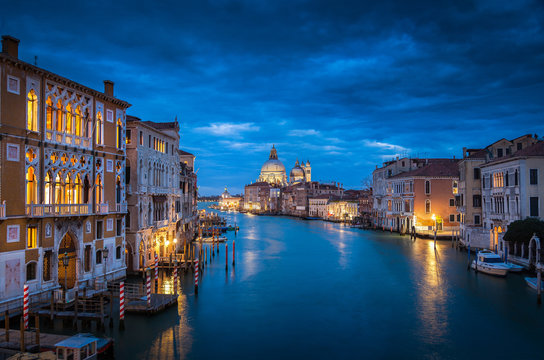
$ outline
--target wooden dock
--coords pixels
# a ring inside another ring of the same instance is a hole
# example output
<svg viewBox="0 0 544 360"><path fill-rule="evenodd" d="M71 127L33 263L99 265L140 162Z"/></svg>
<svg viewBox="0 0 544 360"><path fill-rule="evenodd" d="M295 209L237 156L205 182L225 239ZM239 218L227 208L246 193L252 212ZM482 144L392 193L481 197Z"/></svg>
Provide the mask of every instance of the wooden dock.
<svg viewBox="0 0 544 360"><path fill-rule="evenodd" d="M38 349L37 334L33 331L25 331L24 338L25 347L26 351L36 352L40 349L55 349L55 344L70 337L71 336L45 333L39 333L39 347ZM21 347L21 334L20 330L9 330L9 342L5 342L6 336L6 332L4 329L0 329L0 339L3 339L0 343L0 348L19 351Z"/></svg>
<svg viewBox="0 0 544 360"><path fill-rule="evenodd" d="M178 295L168 294L151 294L151 305L148 307L145 295L143 298L129 300L125 305L126 313L136 313L150 315L164 310L169 307L170 307L177 303Z"/></svg>

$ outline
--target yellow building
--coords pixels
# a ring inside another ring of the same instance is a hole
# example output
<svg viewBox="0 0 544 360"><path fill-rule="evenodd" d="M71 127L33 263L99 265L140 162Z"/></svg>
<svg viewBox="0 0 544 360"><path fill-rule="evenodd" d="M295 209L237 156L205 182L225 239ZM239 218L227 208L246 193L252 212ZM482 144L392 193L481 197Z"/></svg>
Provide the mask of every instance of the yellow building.
<svg viewBox="0 0 544 360"><path fill-rule="evenodd" d="M112 81L104 81L104 92L100 92L25 62L18 58L19 39L3 35L0 59L0 193L0 299L5 300L14 299L23 295L23 284L29 284L31 294L52 292L57 300L71 299L77 289L91 291L104 286L104 278L117 279L125 276L125 243L124 218L126 211L125 186L125 111L131 105L114 97Z"/></svg>

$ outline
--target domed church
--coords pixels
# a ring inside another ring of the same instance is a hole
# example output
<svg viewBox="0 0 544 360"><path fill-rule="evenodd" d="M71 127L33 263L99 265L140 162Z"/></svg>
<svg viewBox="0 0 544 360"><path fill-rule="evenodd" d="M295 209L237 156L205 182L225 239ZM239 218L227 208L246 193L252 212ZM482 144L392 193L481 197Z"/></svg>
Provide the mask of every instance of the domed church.
<svg viewBox="0 0 544 360"><path fill-rule="evenodd" d="M269 160L264 163L261 169L260 175L257 181L260 182L266 182L270 184L281 186L285 186L287 183L286 171L285 167L282 162L278 158L277 152L273 144L273 146L270 152Z"/></svg>
<svg viewBox="0 0 544 360"><path fill-rule="evenodd" d="M309 161L306 162L306 165L303 160L300 164L297 158L295 165L291 171L290 174L290 184L298 183L303 182L311 182L311 166Z"/></svg>

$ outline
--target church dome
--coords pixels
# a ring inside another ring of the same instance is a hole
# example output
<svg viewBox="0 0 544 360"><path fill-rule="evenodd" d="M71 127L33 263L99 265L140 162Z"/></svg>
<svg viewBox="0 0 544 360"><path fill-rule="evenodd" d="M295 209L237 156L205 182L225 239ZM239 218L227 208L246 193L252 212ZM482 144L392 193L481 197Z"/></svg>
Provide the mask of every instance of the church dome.
<svg viewBox="0 0 544 360"><path fill-rule="evenodd" d="M302 168L300 167L295 167L291 170L290 175L291 176L289 177L294 178L300 177L300 178L304 177L304 172Z"/></svg>
<svg viewBox="0 0 544 360"><path fill-rule="evenodd" d="M269 159L262 166L260 175L258 181L262 181L267 182L271 184L279 184L281 185L286 183L286 170L283 164L278 158L277 152L274 146L273 146L270 153Z"/></svg>
<svg viewBox="0 0 544 360"><path fill-rule="evenodd" d="M261 169L261 173L269 173L280 172L285 173L286 171L285 167L281 161L276 159L271 159L266 161L263 165Z"/></svg>

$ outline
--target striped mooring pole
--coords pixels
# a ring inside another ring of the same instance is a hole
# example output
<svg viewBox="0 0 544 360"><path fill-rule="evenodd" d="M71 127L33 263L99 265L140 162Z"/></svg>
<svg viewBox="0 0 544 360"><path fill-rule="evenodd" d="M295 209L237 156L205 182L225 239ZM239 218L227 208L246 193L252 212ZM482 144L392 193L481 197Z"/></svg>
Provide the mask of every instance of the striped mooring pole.
<svg viewBox="0 0 544 360"><path fill-rule="evenodd" d="M226 266L226 270L228 270L228 243L225 243L225 255L226 263L225 261Z"/></svg>
<svg viewBox="0 0 544 360"><path fill-rule="evenodd" d="M147 306L150 307L151 303L151 270L149 267L146 272L147 273L146 292L147 302Z"/></svg>
<svg viewBox="0 0 544 360"><path fill-rule="evenodd" d="M125 305L124 286L124 281L121 281L120 284L120 313L119 317L120 321L119 326L121 330L124 330L125 326L124 327L125 313Z"/></svg>
<svg viewBox="0 0 544 360"><path fill-rule="evenodd" d="M197 257L195 260L195 272L194 276L195 288L195 294L199 293L198 292L199 280L199 260Z"/></svg>
<svg viewBox="0 0 544 360"><path fill-rule="evenodd" d="M177 291L178 275L178 265L177 258L174 263L174 278L173 282L174 286L174 295L177 295Z"/></svg>
<svg viewBox="0 0 544 360"><path fill-rule="evenodd" d="M29 319L28 321L29 309L29 285L25 284L24 287L23 309L24 327L25 330L28 329Z"/></svg>
<svg viewBox="0 0 544 360"><path fill-rule="evenodd" d="M159 263L158 260L158 256L156 252L155 254L155 259L154 257L155 263L154 261L155 269L155 274L154 272L155 277L154 277L156 282L156 286L158 289L158 267Z"/></svg>

